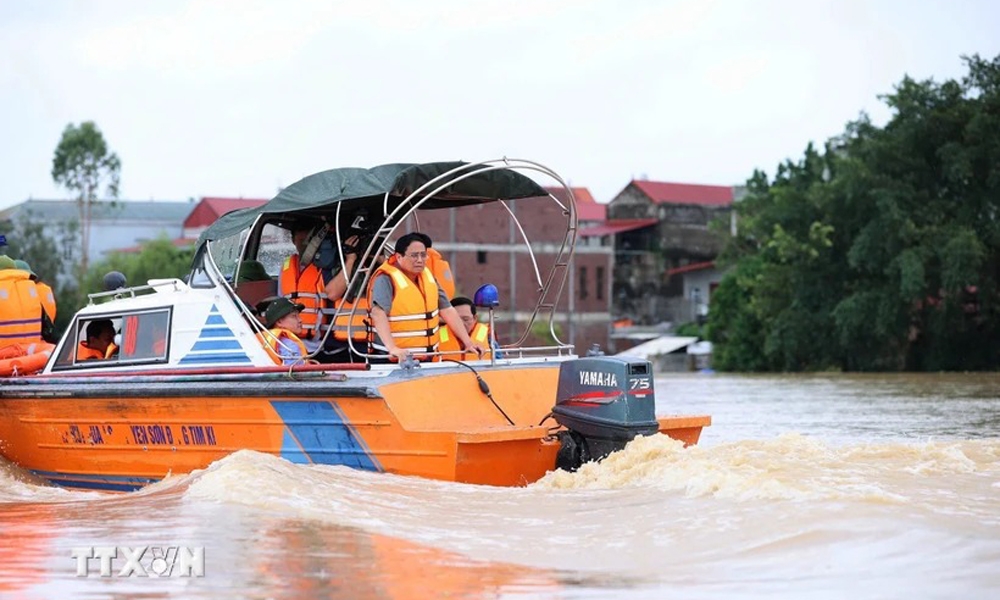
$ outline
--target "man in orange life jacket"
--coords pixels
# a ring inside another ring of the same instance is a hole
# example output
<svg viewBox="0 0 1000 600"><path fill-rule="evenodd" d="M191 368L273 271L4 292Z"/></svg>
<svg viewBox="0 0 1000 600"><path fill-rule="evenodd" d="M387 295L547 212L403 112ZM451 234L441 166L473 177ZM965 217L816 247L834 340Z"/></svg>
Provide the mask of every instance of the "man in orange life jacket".
<svg viewBox="0 0 1000 600"><path fill-rule="evenodd" d="M489 329L488 325L478 322L476 315L476 307L471 299L461 296L457 296L451 299L451 304L458 314L470 338L474 341L486 347L490 346ZM439 347L440 352L453 352L461 350L457 335L448 327L443 327L441 331L441 339ZM454 354L442 356L443 360L472 360L477 357L469 352L461 354ZM482 358L490 359L489 352Z"/></svg>
<svg viewBox="0 0 1000 600"><path fill-rule="evenodd" d="M440 338L439 325L440 319L455 332L463 349L482 357L486 349L471 339L458 314L440 288L426 265L431 239L423 233L413 232L403 236L395 243L395 261L386 261L376 270L369 287L370 312L374 333L371 340L374 352L388 354L393 358L401 360L412 353L418 355L437 350Z"/></svg>
<svg viewBox="0 0 1000 600"><path fill-rule="evenodd" d="M339 251L336 247L334 234L330 234L321 244L316 262L321 269L325 283L325 292L329 301L330 326L332 330L324 346L325 362L353 362L354 356L350 351L349 339L354 340L354 350L365 353L368 337L367 321L369 306L367 296L356 282L354 287L348 292L348 281L354 273L357 260L367 244L357 234L347 237Z"/></svg>
<svg viewBox="0 0 1000 600"><path fill-rule="evenodd" d="M43 308L42 316L41 335L46 342L53 343L58 343L58 337L55 333L54 324L56 316L56 305L52 288L38 278L37 274L32 271L30 266L26 261L19 259L15 259L14 262L17 269L28 272L30 281L34 282L39 300Z"/></svg>
<svg viewBox="0 0 1000 600"><path fill-rule="evenodd" d="M315 231L309 222L297 222L292 225L292 240L297 252L284 261L279 277L279 294L302 306L300 328L293 332L306 346L310 353L315 352L321 344L325 331L324 325L328 322L327 316L334 312L332 307L336 301L341 299L346 291L346 280L340 272L341 265L339 257L334 258L328 251L317 256L321 246L314 247L312 252L307 251ZM322 362L333 362L338 360L332 334L325 349L315 357ZM354 256L345 256L349 273L353 266ZM355 236L345 239L345 245L356 244L359 239ZM303 255L308 260L308 264L303 264ZM314 262L313 258L321 259Z"/></svg>
<svg viewBox="0 0 1000 600"><path fill-rule="evenodd" d="M26 347L42 341L42 318L43 310L36 286L26 271L18 269L10 257L0 255L0 348L17 344Z"/></svg>
<svg viewBox="0 0 1000 600"><path fill-rule="evenodd" d="M112 321L107 319L91 321L86 328L86 340L79 342L76 360L103 359L110 358L118 348L113 342L116 334Z"/></svg>

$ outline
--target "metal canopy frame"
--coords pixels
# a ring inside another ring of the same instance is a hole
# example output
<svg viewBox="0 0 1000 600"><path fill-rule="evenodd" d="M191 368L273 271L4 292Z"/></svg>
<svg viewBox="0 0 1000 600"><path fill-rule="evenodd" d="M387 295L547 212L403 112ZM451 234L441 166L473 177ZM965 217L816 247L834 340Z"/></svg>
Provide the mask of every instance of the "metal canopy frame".
<svg viewBox="0 0 1000 600"><path fill-rule="evenodd" d="M382 200L382 224L355 263L355 270L347 282L347 290L366 290L377 266L376 255L388 249L388 240L411 215L418 224L417 212L425 203L450 186L462 180L492 171L505 169L540 173L556 181L566 190L568 201L565 205L552 194L548 194L549 199L557 204L567 219L567 226L552 267L543 279L531 242L520 221L505 199L497 199L518 230L529 255L538 287L539 296L523 331L517 340L501 347L506 355L522 357L527 355L553 353L561 356L573 353L574 347L560 340L555 328L556 309L569 275L569 268L574 254L578 230L576 199L570 186L553 170L537 162L521 159L502 158L474 163L467 163L432 178L411 193L390 212L388 193ZM267 328L260 324L237 294L233 286L222 273L211 254L209 245L205 262L216 284L224 288L258 334L271 335ZM355 303L345 314L343 305L346 300L342 297L337 303L324 333L319 348L305 358L315 357L331 333L333 320L346 314L348 318L348 346L355 355L369 359L384 356L360 351L355 345L351 330L358 308ZM262 214L255 219L240 247L240 262L251 258L248 254L257 252L260 234L264 225L275 220ZM536 347L523 347L534 322L547 316L549 335L556 344ZM333 212L333 232L338 248L342 248L341 220L343 203L338 203ZM343 253L338 252L342 273L346 272L346 260ZM455 352L438 352L432 354L446 356ZM238 277L239 265L232 281ZM491 353L492 360L496 362L495 353Z"/></svg>

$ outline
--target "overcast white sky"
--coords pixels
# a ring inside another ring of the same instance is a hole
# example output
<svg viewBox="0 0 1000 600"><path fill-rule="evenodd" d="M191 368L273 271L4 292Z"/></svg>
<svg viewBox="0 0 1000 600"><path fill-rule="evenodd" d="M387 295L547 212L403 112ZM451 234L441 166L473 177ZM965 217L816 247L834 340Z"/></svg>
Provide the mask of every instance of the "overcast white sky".
<svg viewBox="0 0 1000 600"><path fill-rule="evenodd" d="M541 161L606 203L635 176L664 181L731 185L744 182L756 167L772 174L780 160L800 157L808 141L823 142L864 110L883 123L888 114L878 99L905 75L943 80L964 73L960 55L978 53L987 58L1000 54L1000 2L963 0L725 1L548 0L166 1L57 1L0 3L0 208L33 198L67 197L50 179L52 154L67 123L94 120L122 161L121 198L182 200L206 195L264 197L308 174L334 167L445 160L482 160L507 156Z"/></svg>

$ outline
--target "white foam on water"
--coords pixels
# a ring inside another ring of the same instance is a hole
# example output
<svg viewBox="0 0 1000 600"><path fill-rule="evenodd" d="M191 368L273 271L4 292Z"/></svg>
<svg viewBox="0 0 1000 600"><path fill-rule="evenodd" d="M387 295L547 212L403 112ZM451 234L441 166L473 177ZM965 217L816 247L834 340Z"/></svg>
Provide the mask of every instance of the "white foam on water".
<svg viewBox="0 0 1000 600"><path fill-rule="evenodd" d="M0 503L28 502L39 503L78 501L88 500L103 497L102 493L98 492L80 491L71 490L52 485L43 479L0 457Z"/></svg>

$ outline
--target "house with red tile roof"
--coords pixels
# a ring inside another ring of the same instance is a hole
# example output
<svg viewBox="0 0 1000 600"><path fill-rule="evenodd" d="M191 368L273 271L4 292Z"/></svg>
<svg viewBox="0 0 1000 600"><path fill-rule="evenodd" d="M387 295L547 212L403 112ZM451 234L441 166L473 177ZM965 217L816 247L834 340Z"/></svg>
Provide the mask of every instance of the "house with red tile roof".
<svg viewBox="0 0 1000 600"><path fill-rule="evenodd" d="M562 206L548 198L528 198L509 201L504 205L493 203L450 209L424 211L407 225L407 231L418 230L431 236L434 248L440 251L451 264L458 295L472 296L477 288L484 283L493 283L499 290L501 304L495 314L497 335L501 343L511 343L521 334L537 303L542 287L534 259L542 274L546 273L563 242L566 231L566 216L562 207L567 206L568 194L564 188L544 187ZM555 320L563 341L575 345L578 353L583 354L595 343L607 350L609 341L611 302L611 283L614 250L611 239L592 238L581 240L568 267L571 273L557 303ZM586 187L572 187L580 230L598 225L604 221L607 205L596 202ZM526 252L519 226L533 245L534 258Z"/></svg>
<svg viewBox="0 0 1000 600"><path fill-rule="evenodd" d="M260 206L266 203L269 199L254 199L223 197L202 197L183 222L183 232L182 237L197 239L202 232L224 214L235 210Z"/></svg>
<svg viewBox="0 0 1000 600"><path fill-rule="evenodd" d="M602 223L607 219L607 205L598 203L586 187L571 187L572 192L575 199L578 215L578 225L581 229ZM544 189L565 204L567 199L567 193L565 188L559 187L544 187Z"/></svg>
<svg viewBox="0 0 1000 600"><path fill-rule="evenodd" d="M651 202L658 205L671 203L678 204L692 204L706 206L731 206L733 199L733 188L729 186L721 186L697 184L688 184L639 180L633 180L626 189L615 198L619 199L632 187Z"/></svg>
<svg viewBox="0 0 1000 600"><path fill-rule="evenodd" d="M197 242L201 233L221 216L235 210L259 206L267 202L267 199L253 199L222 197L202 197L193 207L181 223L181 236L170 240L176 248L183 248L194 246ZM143 243L117 248L115 252L128 253L137 253L142 251ZM143 242L148 240L143 239L135 241Z"/></svg>
<svg viewBox="0 0 1000 600"><path fill-rule="evenodd" d="M616 315L628 317L641 324L654 324L662 322L682 323L696 320L705 314L710 294L722 277L714 262L726 239L708 226L714 220L729 220L737 188L726 186L633 180L608 204L608 219L601 227L614 236L616 266L613 281L613 310Z"/></svg>

